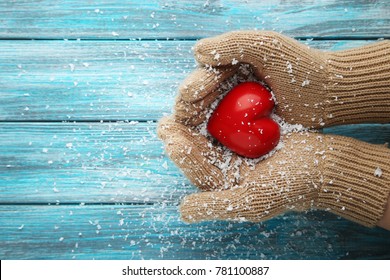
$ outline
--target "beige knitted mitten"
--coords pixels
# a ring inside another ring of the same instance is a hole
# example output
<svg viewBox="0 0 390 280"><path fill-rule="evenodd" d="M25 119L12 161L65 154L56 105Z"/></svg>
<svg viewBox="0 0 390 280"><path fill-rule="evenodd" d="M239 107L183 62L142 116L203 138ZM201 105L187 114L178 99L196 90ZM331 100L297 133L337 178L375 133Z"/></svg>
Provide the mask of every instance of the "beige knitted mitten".
<svg viewBox="0 0 390 280"><path fill-rule="evenodd" d="M203 191L186 197L181 204L182 219L189 222L214 219L225 219L261 221L289 210L325 209L366 226L374 226L383 215L390 190L390 150L383 146L374 145L343 137L325 135L309 132L295 132L281 137L284 147L262 162L249 161L234 154L226 156L226 152L199 132L199 125L205 121L212 103L228 89L223 87L232 76L237 75L240 63L250 64L257 78L267 83L274 93L277 101L276 113L290 123L298 123L307 127L318 128L331 125L365 122L390 122L390 43L386 41L346 51L336 52L323 52L312 49L294 40L274 32L242 31L227 33L213 38L201 40L195 47L195 57L201 65L181 85L176 101L174 116L160 120L158 135L164 141L167 154L193 183Z"/></svg>
<svg viewBox="0 0 390 280"><path fill-rule="evenodd" d="M205 68L200 68L189 77L181 88L177 104L178 119L180 119L182 110L192 111L195 116L210 104L215 98L219 84L236 72L238 63L246 63L251 65L257 77L268 84L275 94L277 102L276 113L290 123L299 123L307 127L318 128L325 126L367 122L384 123L390 121L390 41L385 41L346 51L332 52L325 52L310 48L292 39L275 32L261 31L237 31L210 38L200 40L195 47L195 57L202 65L213 66L212 71ZM211 96L204 95L213 92Z"/></svg>
<svg viewBox="0 0 390 280"><path fill-rule="evenodd" d="M193 184L205 191L187 196L183 201L180 209L183 221L194 222L203 220L226 219L256 221L263 221L289 210L304 211L312 208L327 210L346 218L366 226L374 226L383 215L390 190L390 149L383 146L369 144L346 137L325 135L309 132L295 132L284 136L284 147L268 158L253 165L247 163L235 154L229 159L224 158L221 149L212 145L206 138L187 126L178 123L170 117L160 121L158 132L159 136L166 143L166 152ZM224 170L229 165L230 169Z"/></svg>

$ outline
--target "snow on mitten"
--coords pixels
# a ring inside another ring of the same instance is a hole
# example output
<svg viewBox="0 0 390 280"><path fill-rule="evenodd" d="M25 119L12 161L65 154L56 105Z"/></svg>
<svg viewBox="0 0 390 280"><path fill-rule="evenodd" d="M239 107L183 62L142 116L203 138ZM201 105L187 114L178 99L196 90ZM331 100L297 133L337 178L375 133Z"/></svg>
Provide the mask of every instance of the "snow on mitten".
<svg viewBox="0 0 390 280"><path fill-rule="evenodd" d="M275 32L265 31L235 31L211 38L203 39L198 42L195 47L195 57L202 66L187 78L180 90L176 110L180 120L182 112L186 110L201 118L202 109L208 106L218 94L218 85L236 72L239 63L251 64L258 79L267 83L274 93L277 100L276 113L286 121L293 124L301 124L306 127L317 128L330 125L369 122L381 123L390 122L390 42L386 40L365 46L344 51L326 52L311 48L295 40ZM185 111L183 120L187 120L188 115Z"/></svg>
<svg viewBox="0 0 390 280"><path fill-rule="evenodd" d="M375 226L384 213L390 190L390 150L384 146L370 144L342 136L323 135L307 131L290 133L284 137L284 147L266 159L255 164L249 164L233 153L230 159L225 158L220 147L212 145L205 136L171 118L164 118L159 122L158 134L165 144L166 152L192 183L204 191L184 197L180 207L182 219L188 222L196 222L204 220L232 220L263 221L290 210L301 211L312 209L326 210L366 226Z"/></svg>
<svg viewBox="0 0 390 280"><path fill-rule="evenodd" d="M335 52L324 52L310 48L278 33L263 31L238 31L199 41L195 48L195 55L200 65L182 84L176 100L173 117L161 120L158 129L159 137L164 140L166 152L193 184L205 191L185 197L181 205L182 219L189 222L216 219L262 221L289 210L325 209L366 226L374 226L383 214L389 193L390 152L386 147L369 144L345 137L324 135L310 132L297 132L282 136L283 147L265 160L250 164L233 153L228 158L221 146L216 146L200 132L199 127L207 121L212 104L229 89L223 86L233 77L239 75L240 64L249 64L258 80L265 81L274 93L277 101L276 113L289 123L314 128L339 124L366 122L390 122L390 69L389 42L385 41L345 51Z"/></svg>

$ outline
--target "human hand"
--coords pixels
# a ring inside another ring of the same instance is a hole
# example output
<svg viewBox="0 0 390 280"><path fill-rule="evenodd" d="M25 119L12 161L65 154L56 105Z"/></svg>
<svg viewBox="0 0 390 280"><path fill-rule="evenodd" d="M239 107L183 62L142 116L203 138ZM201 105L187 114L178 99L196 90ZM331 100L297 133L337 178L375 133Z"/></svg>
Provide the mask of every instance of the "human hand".
<svg viewBox="0 0 390 280"><path fill-rule="evenodd" d="M216 145L195 130L176 122L171 116L160 121L158 133L160 138L164 141L166 152L192 183L205 192L193 194L184 199L181 206L182 220L189 222L196 222L201 220L224 219L259 221L265 220L289 210L307 210L316 203L321 186L323 163L325 148L325 137L317 133L305 132L295 132L284 136L283 148L271 156L261 161L246 159L229 152Z"/></svg>
<svg viewBox="0 0 390 280"><path fill-rule="evenodd" d="M242 63L251 65L255 77L264 82L272 89L277 101L276 113L286 121L293 124L301 124L307 127L318 128L324 126L327 115L326 107L327 103L326 88L328 80L325 54L321 51L312 49L292 39L275 32L261 31L240 31L227 33L216 37L199 40L195 47L195 57L201 66L185 80L181 88L176 110L180 119L183 108L197 114L207 107L224 91L219 88L222 83L238 72L238 66ZM184 113L185 121L188 113ZM182 104L182 108L177 108Z"/></svg>
<svg viewBox="0 0 390 280"><path fill-rule="evenodd" d="M165 143L167 153L191 181L195 185L205 192L189 196L183 200L181 208L182 218L190 222L208 219L242 219L254 221L264 220L290 209L303 210L314 208L329 210L339 215L368 226L373 226L381 217L388 194L389 176L374 176L376 169L388 171L390 158L388 149L360 142L349 138L325 136L307 132L297 133L282 136L284 147L266 160L258 163L250 162L234 154L230 154L199 133L199 125L205 123L216 100L231 86L230 78L239 75L239 64L227 63L229 59L251 64L257 78L265 80L274 92L278 105L275 112L291 123L301 123L308 127L321 127L323 118L328 113L324 102L316 102L297 93L300 88L276 85L279 80L286 82L291 73L289 65L286 70L280 61L289 62L280 50L295 50L294 56L297 61L297 67L305 65L312 69L324 70L320 61L305 64L299 62L308 57L307 52L311 52L315 59L324 55L315 50L310 50L291 39L277 47L282 35L272 32L253 32L269 37L266 45L275 50L265 54L270 57L256 66L253 61L260 57L255 55L258 50L251 47L246 50L238 48L239 58L228 57L229 53L238 53L230 50L226 54L211 50L209 57L203 46L208 46L207 39L200 41L195 48L196 57L203 64L190 75L180 87L173 117L160 121L158 135ZM307 82L299 87L307 89L303 94L326 99L328 94L320 88L326 84L321 78L316 78L315 83ZM241 32L230 33L234 40L215 40L219 42L233 42ZM207 57L218 60L214 63L205 61ZM315 76L323 71L307 71ZM302 143L309 141L306 145L296 145L300 139ZM276 177L283 173L287 176L282 179ZM306 149L312 149L315 154L307 153ZM360 161L365 158L365 165L361 166ZM303 165L305 170L294 168ZM265 46L261 42L253 46ZM308 99L311 103L301 103ZM285 167L277 166L285 162ZM367 186L367 179L372 183ZM246 46L243 42L238 46ZM304 158L298 156L305 154Z"/></svg>
<svg viewBox="0 0 390 280"><path fill-rule="evenodd" d="M284 135L282 148L278 150L271 156L261 161L248 160L232 153L227 153L193 128L183 125L170 116L159 121L158 136L164 141L166 153L184 173L189 180L203 191L185 197L180 205L181 218L187 222L198 222L204 220L243 220L256 222L263 221L290 210L301 211L312 209L323 209L369 227L376 225L383 215L389 192L390 175L388 171L390 164L390 152L386 147L369 144L346 137L325 135L312 132L294 132ZM375 175L375 170L387 170L378 176Z"/></svg>
<svg viewBox="0 0 390 280"><path fill-rule="evenodd" d="M342 124L365 123L385 123L390 121L390 45L390 41L386 40L361 47L343 51L331 52L326 52L311 48L295 40L275 32L265 31L235 31L211 38L203 39L198 42L194 49L195 58L200 65L186 80L180 89L180 94L176 104L177 118L187 123L188 119L188 112L192 112L190 123L201 122L204 116L201 112L206 108L224 91L220 89L220 85L238 71L238 66L242 63L251 65L255 76L260 80L265 82L272 90L277 100L276 113L287 122L293 124L301 124L306 127L313 128ZM196 121L194 115L199 115Z"/></svg>

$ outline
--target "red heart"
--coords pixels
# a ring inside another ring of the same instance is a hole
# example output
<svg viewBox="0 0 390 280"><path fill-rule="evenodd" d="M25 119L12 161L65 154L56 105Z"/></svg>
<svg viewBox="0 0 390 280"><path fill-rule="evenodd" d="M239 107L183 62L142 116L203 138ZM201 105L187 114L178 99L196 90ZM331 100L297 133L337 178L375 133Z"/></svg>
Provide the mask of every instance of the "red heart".
<svg viewBox="0 0 390 280"><path fill-rule="evenodd" d="M272 150L278 144L280 137L280 132L279 125L269 117L275 105L270 92L263 86L255 82L244 82L234 87L222 100L214 111L208 123L207 128L210 134L221 143L238 154L250 158L256 158L266 154Z"/></svg>

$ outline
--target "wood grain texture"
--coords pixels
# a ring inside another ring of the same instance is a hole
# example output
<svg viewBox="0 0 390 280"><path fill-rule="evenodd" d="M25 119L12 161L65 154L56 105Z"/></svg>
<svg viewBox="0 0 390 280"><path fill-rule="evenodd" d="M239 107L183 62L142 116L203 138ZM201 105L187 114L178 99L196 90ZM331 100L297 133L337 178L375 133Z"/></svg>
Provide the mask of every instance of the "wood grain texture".
<svg viewBox="0 0 390 280"><path fill-rule="evenodd" d="M164 154L162 144L156 137L156 120L171 110L178 85L195 66L190 49L197 39L236 29L276 30L301 39L312 38L318 39L306 42L311 46L326 50L338 50L359 46L380 38L390 38L390 2L383 0L300 0L241 1L233 0L210 1L206 0L183 1L87 0L7 0L0 3L0 259L371 259L390 259L390 233L378 228L368 229L325 212L314 212L284 215L263 223L235 223L218 221L189 225L180 221L177 208L182 196L197 191ZM379 144L390 142L390 124L344 126L324 129L325 133L340 134Z"/></svg>
<svg viewBox="0 0 390 280"><path fill-rule="evenodd" d="M1 79L0 120L121 120L156 119L161 116L162 112L169 112L179 83L194 65L190 52L192 42L165 42L161 44L157 42L75 42L37 41L27 43L23 41L0 41L0 71Z"/></svg>
<svg viewBox="0 0 390 280"><path fill-rule="evenodd" d="M0 130L0 199L0 203L41 203L61 204L72 203L172 203L178 203L183 196L196 190L186 179L174 164L164 155L162 143L156 136L156 122L136 123L0 123ZM383 125L355 125L327 128L324 132L354 137L371 143L382 144L390 141L390 124Z"/></svg>
<svg viewBox="0 0 390 280"><path fill-rule="evenodd" d="M79 124L65 123L40 123L36 124L28 123L2 123L0 127L0 190L1 194L0 203L103 203L122 202L133 203L178 202L181 197L193 189L170 160L163 155L162 142L156 138L156 123L143 123L135 124L131 123L115 124L83 123Z"/></svg>
<svg viewBox="0 0 390 280"><path fill-rule="evenodd" d="M66 0L25 0L21 1L0 1L0 38L47 38L51 39L76 38L94 39L98 38L113 39L146 38L195 38L212 36L229 30L240 29L260 29L275 30L292 36L339 37L367 37L376 38L390 35L390 3L385 0L366 1L362 0L313 0L293 1L277 0L263 1L249 0L245 2L234 0L208 1L204 0L186 1L161 0L145 1L127 0L123 1L113 0L92 0L88 1Z"/></svg>
<svg viewBox="0 0 390 280"><path fill-rule="evenodd" d="M324 212L295 213L287 214L263 223L206 222L190 225L180 222L176 206L168 206L161 204L153 205L128 205L80 206L76 205L64 206L0 206L0 222L1 226L0 237L0 259L7 259L336 259L383 259L390 258L390 232L378 228L368 229Z"/></svg>
<svg viewBox="0 0 390 280"><path fill-rule="evenodd" d="M178 86L195 66L191 48L195 42L189 41L139 42L122 42L106 41L100 42L80 41L0 41L0 121L11 121L20 120L25 121L88 120L157 120L165 113L170 113ZM324 50L338 50L361 46L373 41L347 41L308 41L307 45Z"/></svg>

